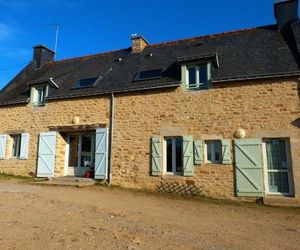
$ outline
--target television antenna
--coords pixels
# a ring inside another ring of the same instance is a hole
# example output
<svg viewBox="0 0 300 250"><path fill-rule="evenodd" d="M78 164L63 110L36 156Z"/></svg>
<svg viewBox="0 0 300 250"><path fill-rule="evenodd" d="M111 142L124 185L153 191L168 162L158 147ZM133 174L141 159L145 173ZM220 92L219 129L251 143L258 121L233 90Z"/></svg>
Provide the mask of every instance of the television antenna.
<svg viewBox="0 0 300 250"><path fill-rule="evenodd" d="M54 53L55 51L54 60L57 54L57 52L58 38L60 25L59 23L55 23L51 24L47 24L42 26L53 27L56 29L55 36L55 40Z"/></svg>

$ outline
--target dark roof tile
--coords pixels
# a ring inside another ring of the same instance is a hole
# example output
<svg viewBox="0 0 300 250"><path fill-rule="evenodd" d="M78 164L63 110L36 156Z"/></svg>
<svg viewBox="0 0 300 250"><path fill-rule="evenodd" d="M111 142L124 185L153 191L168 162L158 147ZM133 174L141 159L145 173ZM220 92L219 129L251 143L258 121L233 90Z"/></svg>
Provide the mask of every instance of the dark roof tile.
<svg viewBox="0 0 300 250"><path fill-rule="evenodd" d="M300 74L299 66L297 62L299 59L290 45L292 36L285 36L277 30L276 24L262 27L191 38L157 44L149 45L140 53L131 53L131 48L47 63L44 67L38 70L31 70L21 77L13 79L9 84L0 94L0 104L16 100L24 100L29 97L29 82L52 78L60 88L50 88L49 99L99 94L106 94L112 92L144 90L150 88L178 86L180 82L180 67L177 63L178 58L192 58L196 55L217 55L220 67L213 67L213 82L222 82L236 79L243 80L262 77ZM162 78L143 81L134 81L137 72L150 70L165 68ZM82 78L101 77L94 88L73 89L74 84ZM121 62L115 58L122 58ZM296 43L300 45L298 38ZM293 30L298 31L297 27Z"/></svg>

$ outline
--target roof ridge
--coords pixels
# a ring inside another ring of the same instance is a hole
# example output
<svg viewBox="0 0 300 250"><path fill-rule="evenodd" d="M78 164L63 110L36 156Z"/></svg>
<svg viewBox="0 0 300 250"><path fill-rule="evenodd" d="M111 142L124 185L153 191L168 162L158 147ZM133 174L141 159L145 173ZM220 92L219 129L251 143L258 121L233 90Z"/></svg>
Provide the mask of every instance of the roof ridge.
<svg viewBox="0 0 300 250"><path fill-rule="evenodd" d="M271 25L267 25L261 26L248 28L240 29L229 31L218 33L204 35L192 37L190 38L186 38L170 41L159 43L149 45L149 47L155 47L159 46L176 44L180 42L191 41L203 38L207 38L216 37L227 35L244 32L249 31L256 30L260 29L274 26L274 24L269 24Z"/></svg>
<svg viewBox="0 0 300 250"><path fill-rule="evenodd" d="M145 47L156 47L175 44L182 42L189 41L193 41L198 39L218 37L237 33L255 30L274 26L274 24L271 25L268 25L249 28L233 30L234 31L228 31L224 32L205 35L198 36L194 37L175 40L164 42L159 43L151 44ZM60 60L46 63L45 65L56 64L58 64L70 61L77 60L85 60L94 57L102 56L118 52L131 50L131 46L127 48L119 49L118 50L114 50L92 54L70 58Z"/></svg>
<svg viewBox="0 0 300 250"><path fill-rule="evenodd" d="M81 56L69 58L56 61L46 63L47 65L51 64L55 64L62 63L67 61L80 60L88 59L92 57L94 57L106 55L116 53L116 52L127 51L131 48L129 47L130 48L125 48L116 50L106 51L108 52L103 52L92 54Z"/></svg>

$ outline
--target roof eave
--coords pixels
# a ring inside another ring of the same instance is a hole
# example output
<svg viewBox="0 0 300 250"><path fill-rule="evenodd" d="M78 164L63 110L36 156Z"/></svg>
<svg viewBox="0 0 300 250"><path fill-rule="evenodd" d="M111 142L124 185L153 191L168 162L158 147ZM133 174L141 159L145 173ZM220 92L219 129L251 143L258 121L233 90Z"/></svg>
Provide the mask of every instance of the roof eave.
<svg viewBox="0 0 300 250"><path fill-rule="evenodd" d="M179 87L181 83L179 82L173 82L175 83L170 83L166 85L161 85L148 87L138 88L118 89L120 90L115 89L107 91L96 91L89 93L81 93L69 95L57 96L47 97L46 100L54 100L63 99L76 98L83 97L96 96L107 95L113 93L115 94L122 93L134 92L152 90L159 89L174 88Z"/></svg>
<svg viewBox="0 0 300 250"><path fill-rule="evenodd" d="M300 76L300 71L298 71L294 72L279 73L260 75L246 76L242 76L223 78L213 79L212 82L213 83L233 82L236 81L243 81L259 79L276 78L286 77L295 76Z"/></svg>

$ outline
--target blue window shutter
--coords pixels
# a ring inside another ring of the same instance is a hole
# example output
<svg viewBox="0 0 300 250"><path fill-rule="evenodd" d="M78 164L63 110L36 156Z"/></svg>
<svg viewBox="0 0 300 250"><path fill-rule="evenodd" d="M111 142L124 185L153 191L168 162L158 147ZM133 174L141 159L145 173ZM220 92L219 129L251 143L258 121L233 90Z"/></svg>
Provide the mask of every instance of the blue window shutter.
<svg viewBox="0 0 300 250"><path fill-rule="evenodd" d="M1 160L5 159L6 149L7 135L2 135L4 134L0 135L0 159L3 159Z"/></svg>
<svg viewBox="0 0 300 250"><path fill-rule="evenodd" d="M38 158L37 173L37 177L53 177L54 175L56 153L56 132L43 132L45 133L40 133L39 138Z"/></svg>
<svg viewBox="0 0 300 250"><path fill-rule="evenodd" d="M226 165L230 164L232 163L231 158L231 141L229 140L223 140L221 141L222 147L222 163Z"/></svg>
<svg viewBox="0 0 300 250"><path fill-rule="evenodd" d="M194 161L195 165L202 165L204 161L203 158L203 141L201 140L195 140L194 143Z"/></svg>
<svg viewBox="0 0 300 250"><path fill-rule="evenodd" d="M186 176L193 176L193 167L194 163L193 156L193 137L191 136L183 136L183 175Z"/></svg>
<svg viewBox="0 0 300 250"><path fill-rule="evenodd" d="M151 148L152 174L153 175L155 176L162 175L163 171L162 151L162 138L158 136L153 136L151 142Z"/></svg>
<svg viewBox="0 0 300 250"><path fill-rule="evenodd" d="M28 159L28 155L29 141L29 134L27 133L23 133L21 136L21 144L20 155L20 159Z"/></svg>
<svg viewBox="0 0 300 250"><path fill-rule="evenodd" d="M235 160L236 168L235 166L236 180L236 192L237 196L247 196L262 197L264 192L263 187L263 169L261 139L242 139L240 140L235 140Z"/></svg>
<svg viewBox="0 0 300 250"><path fill-rule="evenodd" d="M95 179L107 179L108 175L108 133L109 129L107 128L99 128L97 129L96 130L95 151Z"/></svg>

